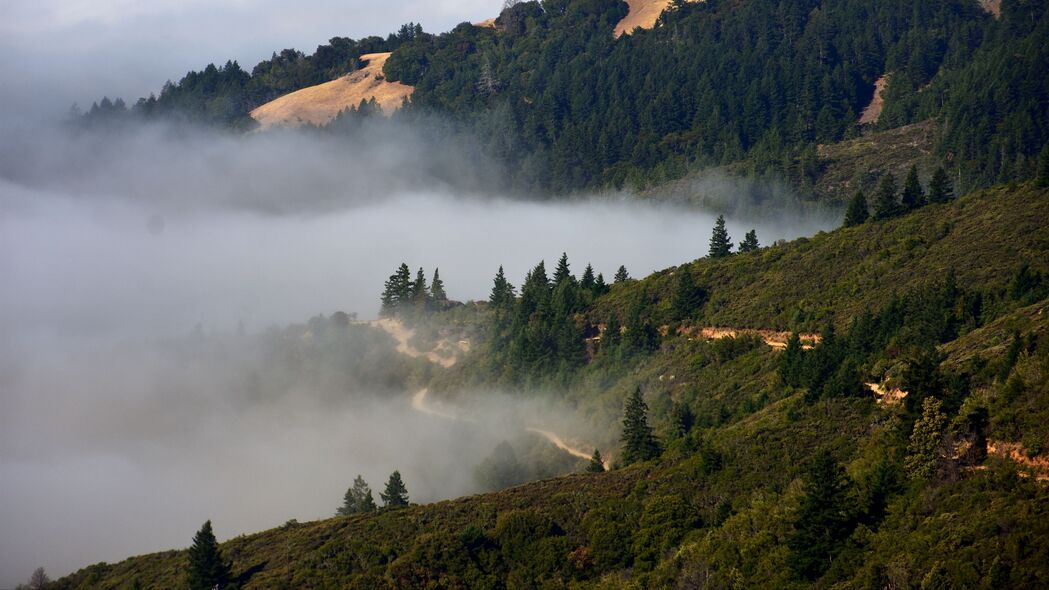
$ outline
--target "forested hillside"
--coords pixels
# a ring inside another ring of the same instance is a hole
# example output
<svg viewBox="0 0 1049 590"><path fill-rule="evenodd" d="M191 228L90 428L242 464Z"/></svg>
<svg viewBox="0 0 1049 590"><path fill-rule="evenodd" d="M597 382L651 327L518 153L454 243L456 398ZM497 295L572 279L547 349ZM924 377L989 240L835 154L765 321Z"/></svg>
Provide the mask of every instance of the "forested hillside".
<svg viewBox="0 0 1049 590"><path fill-rule="evenodd" d="M457 132L480 138L489 154L507 163L517 188L562 191L605 186L651 186L709 166L737 163L736 174L782 176L807 192L823 173L817 147L860 135L871 127L883 130L935 120L934 161L947 164L961 191L1034 174L1036 156L1049 139L1049 71L1049 4L1035 0L1005 0L997 19L972 0L952 0L934 3L893 0L822 3L816 0L673 2L654 29L616 38L612 30L628 11L621 0L550 0L512 3L490 27L465 24L436 36L411 23L386 39L334 39L310 56L288 49L246 72L233 62L192 73L130 109L144 116L171 115L227 126L250 127L249 110L277 96L335 78L358 67L357 59L364 53L394 51L384 70L388 79L415 87L410 109L452 117ZM884 111L875 125L859 125L860 114L872 99L877 79L886 76ZM125 109L107 100L87 113L89 119L104 119Z"/></svg>
<svg viewBox="0 0 1049 590"><path fill-rule="evenodd" d="M1044 416L1049 410L1049 243L1041 228L1049 202L1048 190L1030 183L972 194L960 200L775 246L733 253L715 230L709 257L637 281L623 269L606 285L589 269L577 278L564 258L551 275L539 264L518 289L500 272L490 301L462 306L434 297L431 286L402 269L387 282L385 314L426 330L469 331L475 344L462 362L432 369L424 382L451 404L459 391L496 384L528 396L544 389L581 409L612 432L599 449L614 468L532 483L499 492L428 505L395 508L284 527L231 540L219 548L232 563L232 576L242 588L406 588L879 587L1041 587L1049 580L1049 495L1045 454L1049 439ZM90 567L55 583L56 588L166 588L180 585L186 576L187 552L173 551ZM783 346L743 327L819 331L819 335L794 336ZM699 329L707 326L735 327L736 336Z"/></svg>

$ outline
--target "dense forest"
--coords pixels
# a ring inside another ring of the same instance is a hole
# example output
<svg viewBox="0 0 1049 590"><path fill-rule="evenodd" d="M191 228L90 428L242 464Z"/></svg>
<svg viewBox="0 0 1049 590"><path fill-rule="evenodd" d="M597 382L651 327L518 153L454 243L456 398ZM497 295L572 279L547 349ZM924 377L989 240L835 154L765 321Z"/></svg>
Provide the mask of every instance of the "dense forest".
<svg viewBox="0 0 1049 590"><path fill-rule="evenodd" d="M235 62L193 73L129 109L144 116L170 115L231 127L252 127L248 110L282 94L334 78L357 67L358 56L373 51L394 51L384 70L389 79L416 87L410 107L397 118L418 123L424 113L450 117L456 124L441 133L466 134L482 142L488 154L507 163L515 187L556 191L606 186L650 186L711 166L737 164L736 173L784 176L800 187L810 187L821 174L817 146L863 134L867 128L888 129L929 120L936 121L935 152L963 192L1004 180L1034 176L1036 156L1049 139L1049 71L1049 5L1042 1L1004 0L998 20L969 0L928 3L891 0L821 3L816 0L673 2L654 29L615 39L611 32L628 8L619 0L550 0L511 3L491 28L464 24L437 36L409 23L387 38L333 39L310 56L287 49L245 73ZM876 124L858 125L859 114L872 99L876 79L887 75L884 112ZM85 113L90 120L126 110L125 104L106 100Z"/></svg>

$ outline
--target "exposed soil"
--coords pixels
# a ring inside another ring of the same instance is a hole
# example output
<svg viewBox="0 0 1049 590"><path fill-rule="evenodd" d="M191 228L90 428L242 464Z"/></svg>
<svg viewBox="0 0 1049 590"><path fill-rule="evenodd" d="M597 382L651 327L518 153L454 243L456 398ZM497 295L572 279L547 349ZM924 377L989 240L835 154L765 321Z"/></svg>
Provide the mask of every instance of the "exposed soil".
<svg viewBox="0 0 1049 590"><path fill-rule="evenodd" d="M860 125L877 123L884 108L884 100L883 93L887 86L888 82L888 75L882 75L875 83L875 89L873 97L871 101L861 114L859 121Z"/></svg>

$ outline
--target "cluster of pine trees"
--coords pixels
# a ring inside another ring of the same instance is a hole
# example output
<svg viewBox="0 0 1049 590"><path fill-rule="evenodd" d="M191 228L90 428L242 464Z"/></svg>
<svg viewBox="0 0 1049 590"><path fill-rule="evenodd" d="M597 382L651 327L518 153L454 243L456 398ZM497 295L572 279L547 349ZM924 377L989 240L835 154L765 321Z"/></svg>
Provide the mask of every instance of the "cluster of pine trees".
<svg viewBox="0 0 1049 590"><path fill-rule="evenodd" d="M709 250L708 255L712 258L726 258L732 254L732 240L728 233L725 220L723 215L719 215L715 223L709 245ZM760 249L760 245L757 237L756 230L752 229L746 233L743 241L739 243L738 249L738 253L747 253L756 251Z"/></svg>
<svg viewBox="0 0 1049 590"><path fill-rule="evenodd" d="M868 219L883 220L903 215L932 203L946 203L954 198L953 186L943 167L937 168L930 181L927 194L920 181L916 164L911 166L902 190L898 189L895 177L889 172L881 177L872 205L868 206L868 200L862 191L858 191L849 202L845 213L844 226L849 227L865 223Z"/></svg>
<svg viewBox="0 0 1049 590"><path fill-rule="evenodd" d="M402 263L394 274L386 281L381 298L381 315L388 317L397 316L404 316L409 317L421 314L437 309L442 309L448 305L449 301L438 269L434 270L431 280L428 283L423 269L419 268L413 280L408 264Z"/></svg>
<svg viewBox="0 0 1049 590"><path fill-rule="evenodd" d="M357 475L352 484L345 493L343 503L336 511L336 516L349 516L354 514L376 512L378 508L370 488L361 475ZM394 471L389 477L384 490L380 495L383 501L383 507L388 509L405 507L409 505L409 500L407 490L399 471Z"/></svg>

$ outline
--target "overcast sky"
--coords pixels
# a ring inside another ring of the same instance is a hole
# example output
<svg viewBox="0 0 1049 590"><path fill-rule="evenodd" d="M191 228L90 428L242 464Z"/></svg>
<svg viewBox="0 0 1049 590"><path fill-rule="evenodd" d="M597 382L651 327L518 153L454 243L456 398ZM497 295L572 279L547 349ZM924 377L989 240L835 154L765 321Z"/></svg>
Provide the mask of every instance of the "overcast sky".
<svg viewBox="0 0 1049 590"><path fill-rule="evenodd" d="M477 21L497 15L502 0L302 0L294 3L283 0L1 0L0 5L0 74L6 82L0 86L0 98L7 114L17 112L22 117L38 117L66 110L74 101L85 107L102 95L119 96L129 101L159 90L167 79L177 80L190 69L199 69L211 62L221 63L234 58L248 71L259 61L284 48L296 48L308 53L334 36L360 37L387 34L408 21L421 23L427 31L442 32L463 21Z"/></svg>

